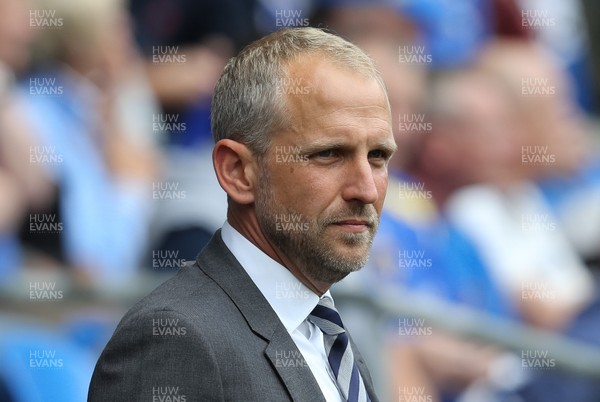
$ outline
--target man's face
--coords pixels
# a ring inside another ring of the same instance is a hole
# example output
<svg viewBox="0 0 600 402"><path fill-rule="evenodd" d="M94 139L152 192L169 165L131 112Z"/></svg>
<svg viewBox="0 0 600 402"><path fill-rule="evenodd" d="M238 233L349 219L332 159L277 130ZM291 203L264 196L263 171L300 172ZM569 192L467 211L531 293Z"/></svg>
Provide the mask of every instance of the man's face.
<svg viewBox="0 0 600 402"><path fill-rule="evenodd" d="M273 136L270 148L261 159L260 187L256 199L256 213L262 229L269 240L309 279L333 283L364 266L378 224L387 186L387 162L396 147L392 135L390 119L384 92L375 79L369 79L323 60L308 56L289 67L289 78L282 83L281 91L287 94L287 117L291 125Z"/></svg>

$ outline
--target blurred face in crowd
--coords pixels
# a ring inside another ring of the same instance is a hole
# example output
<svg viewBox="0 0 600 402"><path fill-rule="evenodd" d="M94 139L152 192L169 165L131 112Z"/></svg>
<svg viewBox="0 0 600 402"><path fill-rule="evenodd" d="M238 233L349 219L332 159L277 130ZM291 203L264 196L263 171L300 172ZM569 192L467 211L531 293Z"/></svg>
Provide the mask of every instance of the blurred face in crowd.
<svg viewBox="0 0 600 402"><path fill-rule="evenodd" d="M543 76L548 78L549 88L552 88L554 93L549 95L534 95L524 99L525 105L523 109L526 128L525 145L548 146L548 152L556 155L553 164L532 165L531 170L539 169L542 176L548 173L569 173L574 171L580 166L586 155L586 144L584 120L572 99L572 95L566 77L558 71L551 71L549 68Z"/></svg>
<svg viewBox="0 0 600 402"><path fill-rule="evenodd" d="M72 24L73 34L82 38L80 42L68 50L71 65L82 70L81 72L91 78L101 87L123 78L121 74L127 72L135 58L135 48L130 21L126 12L120 1L116 0L109 1L105 0L101 2L91 2L94 4L86 7L86 3L80 4L79 12L74 15L78 22Z"/></svg>
<svg viewBox="0 0 600 402"><path fill-rule="evenodd" d="M463 131L465 144L464 150L463 169L468 177L468 181L497 183L504 181L505 176L510 173L511 165L516 161L513 144L515 143L517 127L514 112L508 102L508 98L496 87L482 79L473 79L471 86L465 88L462 98L465 109L470 111L458 128Z"/></svg>
<svg viewBox="0 0 600 402"><path fill-rule="evenodd" d="M479 62L484 68L500 78L513 93L513 102L518 111L519 123L523 128L517 147L521 153L521 147L536 147L546 148L544 152L554 157L553 163L525 163L521 165L520 176L526 179L534 179L547 175L570 173L579 167L584 160L587 140L582 115L573 100L572 85L567 76L552 57L540 48L528 42L504 40L492 42L482 51Z"/></svg>
<svg viewBox="0 0 600 402"><path fill-rule="evenodd" d="M255 210L258 221L267 239L311 280L333 283L364 266L377 227L387 187L387 162L396 148L391 130L390 116L384 91L378 82L336 65L316 55L309 55L291 63L288 68L289 77L281 88L287 95L287 128L273 135L269 150L260 159L260 187L256 196Z"/></svg>
<svg viewBox="0 0 600 402"><path fill-rule="evenodd" d="M30 10L34 8L29 0L2 0L0 3L0 62L4 63L14 70L19 70L25 67L29 59L29 48L35 33L35 29L30 26L29 16Z"/></svg>
<svg viewBox="0 0 600 402"><path fill-rule="evenodd" d="M483 182L499 184L511 180L514 174L513 170L519 162L516 143L521 131L516 121L515 111L511 106L508 95L497 86L483 76L473 73L467 73L459 77L449 78L448 98L452 100L451 111L448 116L433 122L434 132L429 147L433 152L427 155L427 163L438 165L437 170L458 186Z"/></svg>

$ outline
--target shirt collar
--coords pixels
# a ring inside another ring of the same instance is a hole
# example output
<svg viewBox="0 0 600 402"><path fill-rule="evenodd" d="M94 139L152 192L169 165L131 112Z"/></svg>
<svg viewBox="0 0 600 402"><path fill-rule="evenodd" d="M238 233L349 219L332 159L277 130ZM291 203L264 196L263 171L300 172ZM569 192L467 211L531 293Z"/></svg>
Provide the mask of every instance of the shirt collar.
<svg viewBox="0 0 600 402"><path fill-rule="evenodd" d="M297 279L287 268L276 262L242 235L226 221L221 230L221 235L225 244L247 273L271 306L286 329L290 334L299 327L317 305L320 297ZM330 292L328 291L322 296L331 298Z"/></svg>

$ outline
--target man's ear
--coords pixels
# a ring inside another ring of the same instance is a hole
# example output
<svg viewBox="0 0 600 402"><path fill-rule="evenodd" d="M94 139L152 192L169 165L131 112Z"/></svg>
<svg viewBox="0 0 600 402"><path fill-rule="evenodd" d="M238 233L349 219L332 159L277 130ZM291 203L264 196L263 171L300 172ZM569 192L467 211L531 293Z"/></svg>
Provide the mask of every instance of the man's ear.
<svg viewBox="0 0 600 402"><path fill-rule="evenodd" d="M257 182L257 160L248 147L241 143L228 139L222 139L216 143L212 154L213 164L217 178L221 186L231 199L239 204L249 204L255 202L255 194Z"/></svg>

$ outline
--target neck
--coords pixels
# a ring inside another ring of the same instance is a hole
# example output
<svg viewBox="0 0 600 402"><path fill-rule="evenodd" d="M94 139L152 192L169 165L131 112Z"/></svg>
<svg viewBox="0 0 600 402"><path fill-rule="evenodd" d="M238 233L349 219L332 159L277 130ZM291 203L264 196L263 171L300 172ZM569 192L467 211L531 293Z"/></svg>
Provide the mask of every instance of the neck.
<svg viewBox="0 0 600 402"><path fill-rule="evenodd" d="M227 216L228 223L250 242L275 261L287 269L302 283L309 289L320 297L331 287L332 283L315 280L307 276L297 262L293 261L287 256L274 244L265 235L258 221L256 214L252 205L248 206L231 203L229 205Z"/></svg>

